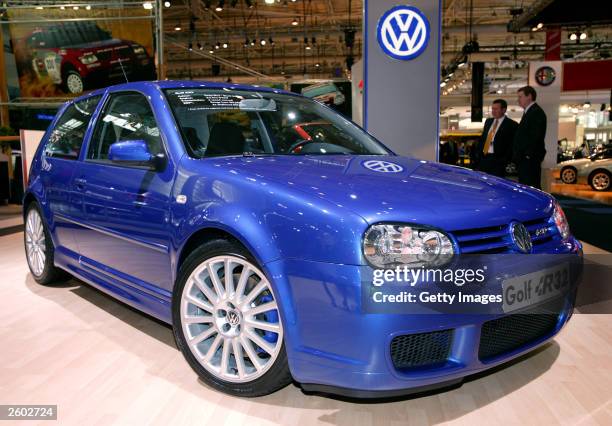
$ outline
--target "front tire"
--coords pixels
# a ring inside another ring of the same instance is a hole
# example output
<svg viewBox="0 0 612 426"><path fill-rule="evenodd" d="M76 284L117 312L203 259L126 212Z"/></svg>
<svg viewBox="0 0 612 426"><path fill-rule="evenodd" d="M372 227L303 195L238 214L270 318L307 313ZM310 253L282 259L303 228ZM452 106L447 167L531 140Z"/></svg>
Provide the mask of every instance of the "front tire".
<svg viewBox="0 0 612 426"><path fill-rule="evenodd" d="M205 243L188 256L180 270L174 292L172 308L174 333L177 345L190 365L202 380L212 387L232 395L250 397L269 394L289 384L292 380L288 365L283 339L283 327L276 298L271 285L250 254L239 245L223 238Z"/></svg>
<svg viewBox="0 0 612 426"><path fill-rule="evenodd" d="M36 282L43 285L49 285L67 279L67 274L54 266L54 246L47 226L44 220L40 207L34 202L29 205L26 215L24 234L24 243L27 261L30 271Z"/></svg>
<svg viewBox="0 0 612 426"><path fill-rule="evenodd" d="M65 92L72 94L79 94L83 92L85 88L85 85L82 77L77 71L73 69L68 69L64 74L62 80L63 82L62 87Z"/></svg>
<svg viewBox="0 0 612 426"><path fill-rule="evenodd" d="M601 192L609 190L611 186L612 177L611 173L606 170L595 170L591 175L589 179L589 183L592 188L596 191Z"/></svg>
<svg viewBox="0 0 612 426"><path fill-rule="evenodd" d="M561 177L562 182L566 184L575 184L577 181L577 170L573 167L564 167L561 171L560 175Z"/></svg>

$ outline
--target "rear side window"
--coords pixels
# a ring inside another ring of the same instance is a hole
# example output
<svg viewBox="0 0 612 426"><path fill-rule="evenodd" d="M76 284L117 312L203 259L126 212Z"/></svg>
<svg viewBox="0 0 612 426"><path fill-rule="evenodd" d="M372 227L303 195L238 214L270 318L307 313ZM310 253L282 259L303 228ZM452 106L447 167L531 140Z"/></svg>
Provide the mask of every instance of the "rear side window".
<svg viewBox="0 0 612 426"><path fill-rule="evenodd" d="M112 95L103 112L99 118L90 145L87 158L91 160L107 160L110 146L116 142L132 140L145 140L151 154L156 155L163 152L163 147L159 129L152 110L147 100L141 93L119 93Z"/></svg>
<svg viewBox="0 0 612 426"><path fill-rule="evenodd" d="M98 103L102 96L93 96L88 98L74 103L67 107L65 111L53 129L45 148L45 155L54 157L58 157L68 159L77 159L83 144L85 134L89 123Z"/></svg>

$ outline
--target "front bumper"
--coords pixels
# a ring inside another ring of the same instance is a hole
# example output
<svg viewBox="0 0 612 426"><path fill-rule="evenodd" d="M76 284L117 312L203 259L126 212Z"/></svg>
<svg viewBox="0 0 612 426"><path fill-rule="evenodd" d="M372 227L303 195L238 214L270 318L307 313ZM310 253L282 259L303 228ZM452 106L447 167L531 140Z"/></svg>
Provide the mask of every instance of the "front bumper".
<svg viewBox="0 0 612 426"><path fill-rule="evenodd" d="M571 316L576 292L567 292L555 302L558 310L554 326L545 333L498 356L480 359L479 352L483 324L501 316L477 314L369 314L361 311L361 267L294 260L280 260L266 264L269 275L273 279L285 328L285 342L291 371L295 380L303 384L305 390L359 397L382 397L402 395L456 384L465 377L504 363L544 344L560 331ZM393 337L452 329L452 341L446 362L429 367L406 370L395 368L390 348ZM579 253L581 245L576 241L571 244L575 253Z"/></svg>

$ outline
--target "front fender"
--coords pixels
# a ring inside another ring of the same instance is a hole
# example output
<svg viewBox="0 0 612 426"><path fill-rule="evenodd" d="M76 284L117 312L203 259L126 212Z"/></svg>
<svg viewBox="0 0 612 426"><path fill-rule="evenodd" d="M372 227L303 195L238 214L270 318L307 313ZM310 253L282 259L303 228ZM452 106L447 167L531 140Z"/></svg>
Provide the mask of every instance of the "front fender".
<svg viewBox="0 0 612 426"><path fill-rule="evenodd" d="M205 168L195 160L186 158L182 162L181 172L174 189L174 196L185 195L189 201L184 205L176 208L178 234L177 247L183 247L189 236L202 229L215 228L228 232L244 244L261 265L280 259L296 259L345 264L362 264L361 239L368 225L362 217L341 206L281 184L233 174L229 171L211 167Z"/></svg>

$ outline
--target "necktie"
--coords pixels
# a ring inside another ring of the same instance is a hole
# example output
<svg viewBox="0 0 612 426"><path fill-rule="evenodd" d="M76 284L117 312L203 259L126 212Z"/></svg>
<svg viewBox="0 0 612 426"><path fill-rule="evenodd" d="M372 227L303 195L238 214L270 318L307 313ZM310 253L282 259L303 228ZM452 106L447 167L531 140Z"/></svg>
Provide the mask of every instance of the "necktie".
<svg viewBox="0 0 612 426"><path fill-rule="evenodd" d="M488 133L484 146L483 151L484 154L487 154L489 152L489 148L495 134L498 125L498 121L499 120L495 119L493 125Z"/></svg>

